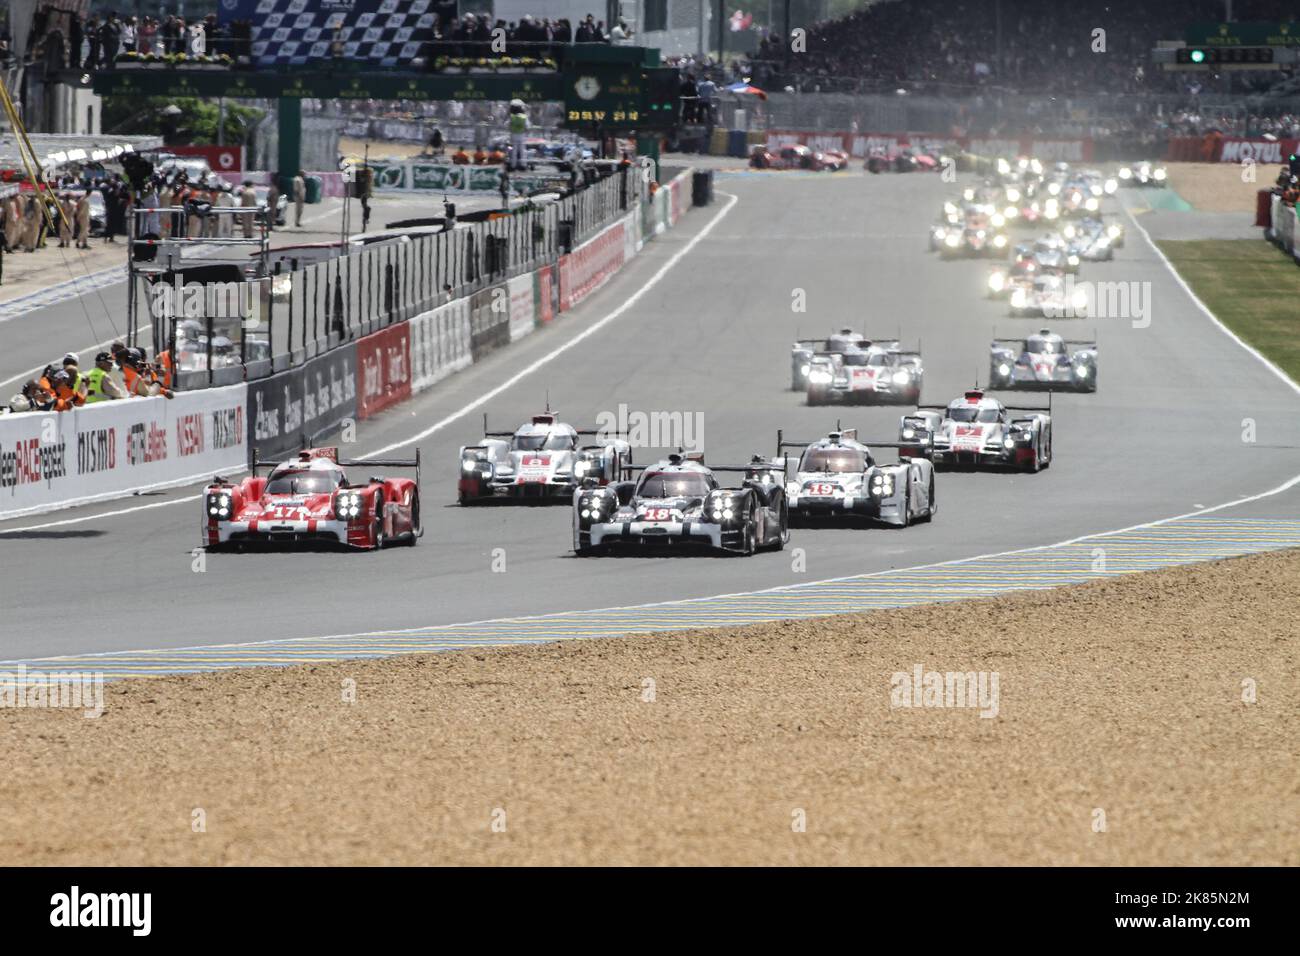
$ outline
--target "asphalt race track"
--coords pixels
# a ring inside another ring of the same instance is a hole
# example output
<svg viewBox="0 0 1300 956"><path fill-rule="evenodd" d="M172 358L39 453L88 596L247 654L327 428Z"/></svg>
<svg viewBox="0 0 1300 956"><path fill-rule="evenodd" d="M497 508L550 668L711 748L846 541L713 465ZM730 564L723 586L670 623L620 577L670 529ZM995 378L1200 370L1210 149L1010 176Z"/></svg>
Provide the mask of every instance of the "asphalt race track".
<svg viewBox="0 0 1300 956"><path fill-rule="evenodd" d="M845 325L875 333L900 329L905 344L920 338L925 358L925 402L946 402L987 372L989 338L1026 333L1044 322L1008 318L1004 304L982 298L986 261L941 262L926 251L926 229L949 186L923 175L870 177L856 172L834 175L777 174L720 176L715 206L694 211L577 311L407 404L361 424L355 453L409 454L392 446L441 422L618 309L711 223L711 231L617 316L573 347L422 440L424 537L419 546L377 553L219 554L207 556L204 574L191 569L199 532L199 508L194 487L0 524L5 600L0 659L314 636L618 606L752 590L1045 544L1192 511L1269 491L1300 473L1300 396L1202 314L1130 219L1128 241L1112 263L1084 264L1080 279L1150 282L1151 324L1139 330L1126 320L1057 320L1049 325L1075 339L1098 332L1099 392L1054 397L1054 464L1040 475L940 473L937 486L939 512L933 523L906 529L796 529L787 550L748 558L675 557L578 559L572 556L568 507L456 507L457 447L480 439L483 410L497 429L512 428L549 402L567 422L590 427L601 410L702 412L706 460L731 464L774 451L776 428L796 438L816 438L842 420L866 438L895 439L900 408L809 408L788 388L790 341ZM33 328L26 319L0 324L0 380L27 370ZM1279 518L1296 513L1296 490L1231 509L1233 517ZM51 307L65 329L81 312L81 303ZM1007 392L1004 402L1036 405L1046 396ZM790 548L804 548L807 570L795 573ZM1243 419L1256 422L1257 442L1242 442ZM49 358L92 342L50 344ZM792 297L806 292L807 313L792 313ZM504 549L505 573L492 571L497 548Z"/></svg>

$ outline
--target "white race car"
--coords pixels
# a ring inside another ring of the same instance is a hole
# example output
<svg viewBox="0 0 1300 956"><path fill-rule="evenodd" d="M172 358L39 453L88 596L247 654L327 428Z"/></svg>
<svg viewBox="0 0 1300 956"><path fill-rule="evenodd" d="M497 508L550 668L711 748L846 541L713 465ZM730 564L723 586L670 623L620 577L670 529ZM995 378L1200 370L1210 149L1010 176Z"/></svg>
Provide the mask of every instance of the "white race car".
<svg viewBox="0 0 1300 956"><path fill-rule="evenodd" d="M569 501L575 489L587 482L605 484L620 480L632 463L632 451L626 437L593 429L577 429L558 420L558 416L548 410L512 432L490 432L484 415L484 439L479 444L461 447L459 454L458 502L463 505L500 501ZM581 436L597 436L596 444L580 445Z"/></svg>
<svg viewBox="0 0 1300 956"><path fill-rule="evenodd" d="M931 459L938 465L1015 468L1035 472L1050 465L1052 457L1052 436L1050 396L1047 407L1008 406L974 388L946 406L919 406L917 412L903 417L900 424L900 442L932 444ZM919 453L902 446L899 457L909 457ZM1029 413L1014 417L1013 412Z"/></svg>
<svg viewBox="0 0 1300 956"><path fill-rule="evenodd" d="M839 429L814 442L787 441L779 430L777 459L784 461L787 449L802 448L793 479L786 483L786 494L791 515L806 519L860 517L903 528L915 522L929 522L936 512L934 466L924 455L927 449L926 442L872 442L868 444L858 440L856 429ZM906 448L915 453L913 457L893 463L880 463L875 460L871 448Z"/></svg>

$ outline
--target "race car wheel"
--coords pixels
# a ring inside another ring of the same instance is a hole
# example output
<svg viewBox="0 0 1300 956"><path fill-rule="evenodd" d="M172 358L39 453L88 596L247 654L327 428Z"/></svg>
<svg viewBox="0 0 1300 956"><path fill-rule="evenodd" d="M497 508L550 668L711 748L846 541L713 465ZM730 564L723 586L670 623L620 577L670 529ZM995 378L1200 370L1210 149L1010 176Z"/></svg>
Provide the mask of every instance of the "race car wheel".
<svg viewBox="0 0 1300 956"><path fill-rule="evenodd" d="M373 546L375 550L382 550L387 543L384 531L384 500L383 491L376 493L373 539Z"/></svg>
<svg viewBox="0 0 1300 956"><path fill-rule="evenodd" d="M1046 446L1044 456L1044 461L1042 467L1046 468L1050 466L1052 459L1052 438L1051 429L1049 425L1046 437Z"/></svg>
<svg viewBox="0 0 1300 956"><path fill-rule="evenodd" d="M912 523L911 504L911 483L910 474L902 501L901 516L902 520L898 527L903 528L909 527Z"/></svg>
<svg viewBox="0 0 1300 956"><path fill-rule="evenodd" d="M1043 439L1041 432L1033 447L1033 454L1027 470L1031 473L1037 473L1041 470L1042 464L1042 443Z"/></svg>
<svg viewBox="0 0 1300 956"><path fill-rule="evenodd" d="M935 497L935 484L933 475L932 473L929 482L927 498L927 506L924 516L917 519L917 523L929 523L932 519L936 510Z"/></svg>
<svg viewBox="0 0 1300 956"><path fill-rule="evenodd" d="M774 539L766 547L773 551L782 551L789 538L789 523L788 504L783 494L780 497L778 512L778 525Z"/></svg>
<svg viewBox="0 0 1300 956"><path fill-rule="evenodd" d="M411 501L411 533L405 544L411 547L415 546L422 532L420 513L420 504L418 491L413 491Z"/></svg>

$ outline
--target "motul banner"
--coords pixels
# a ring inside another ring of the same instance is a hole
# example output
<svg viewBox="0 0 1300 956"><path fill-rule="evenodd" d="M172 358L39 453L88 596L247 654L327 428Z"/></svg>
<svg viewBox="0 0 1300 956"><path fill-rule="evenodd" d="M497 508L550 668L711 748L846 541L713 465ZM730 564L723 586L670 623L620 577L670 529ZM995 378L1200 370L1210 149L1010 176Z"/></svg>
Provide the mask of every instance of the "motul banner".
<svg viewBox="0 0 1300 956"><path fill-rule="evenodd" d="M1031 155L1044 160L1086 162L1093 158L1093 142L1091 138L1064 139L1027 136L994 138L941 136L927 133L902 133L868 132L863 133L774 130L768 133L767 147L774 149L784 145L804 145L817 150L842 150L859 159L878 149L890 152L905 149L927 152L941 152L949 149L960 150L986 156L1004 156Z"/></svg>
<svg viewBox="0 0 1300 956"><path fill-rule="evenodd" d="M1218 162L1241 164L1246 161L1267 165L1282 165L1287 163L1288 157L1300 149L1300 140L1295 139L1273 140L1224 136L1220 142Z"/></svg>
<svg viewBox="0 0 1300 956"><path fill-rule="evenodd" d="M367 418L390 406L405 400L411 396L410 330L408 323L401 323L360 339L357 343L357 412L359 418Z"/></svg>
<svg viewBox="0 0 1300 956"><path fill-rule="evenodd" d="M90 404L67 412L30 412L0 417L0 518L9 518L202 480L224 470L237 470L247 463L247 387L240 385L178 393L175 398L136 398Z"/></svg>

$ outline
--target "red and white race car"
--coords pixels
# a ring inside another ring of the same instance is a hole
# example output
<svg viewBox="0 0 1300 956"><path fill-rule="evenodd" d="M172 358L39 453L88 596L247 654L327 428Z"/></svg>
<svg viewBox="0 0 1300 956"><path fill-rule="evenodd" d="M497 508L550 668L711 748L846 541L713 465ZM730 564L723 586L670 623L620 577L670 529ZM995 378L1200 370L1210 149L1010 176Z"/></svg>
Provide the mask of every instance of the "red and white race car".
<svg viewBox="0 0 1300 956"><path fill-rule="evenodd" d="M257 461L255 449L250 476L237 485L218 475L203 493L202 542L209 550L225 547L288 543L317 543L359 549L378 549L399 541L413 546L422 534L419 497L419 450L414 459L364 459L340 461L336 447L306 448L296 459L279 463ZM372 476L360 484L350 483L343 467L414 467L416 479ZM258 477L260 467L272 467L269 477Z"/></svg>
<svg viewBox="0 0 1300 956"><path fill-rule="evenodd" d="M793 169L838 171L846 168L849 156L840 150L817 151L801 144L788 144L773 148L760 144L752 147L748 163L752 168L789 170Z"/></svg>

